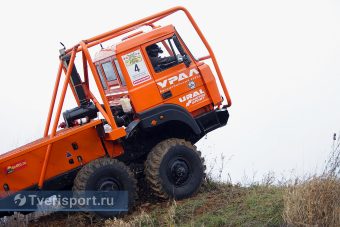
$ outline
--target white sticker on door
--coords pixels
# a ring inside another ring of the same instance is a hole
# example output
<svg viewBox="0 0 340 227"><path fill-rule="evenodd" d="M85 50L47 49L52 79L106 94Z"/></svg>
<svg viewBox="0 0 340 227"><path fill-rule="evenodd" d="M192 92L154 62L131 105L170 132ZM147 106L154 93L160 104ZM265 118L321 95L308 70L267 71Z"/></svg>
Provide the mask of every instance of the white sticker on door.
<svg viewBox="0 0 340 227"><path fill-rule="evenodd" d="M139 49L135 51L131 52L123 56L122 57L124 63L129 75L133 85L137 85L147 81L151 79L150 73L149 72L145 64L145 62L141 53Z"/></svg>

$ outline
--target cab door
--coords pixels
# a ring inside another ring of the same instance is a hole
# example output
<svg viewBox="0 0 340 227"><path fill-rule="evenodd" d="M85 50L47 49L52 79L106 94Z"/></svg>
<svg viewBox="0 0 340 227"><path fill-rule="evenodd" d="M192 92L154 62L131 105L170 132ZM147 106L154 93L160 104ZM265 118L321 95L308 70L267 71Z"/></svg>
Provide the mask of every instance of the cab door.
<svg viewBox="0 0 340 227"><path fill-rule="evenodd" d="M183 47L176 34L172 34L147 43L143 46L147 56L147 61L156 83L161 97L164 103L169 103L179 105L191 112L196 110L211 103L205 87L200 73L195 62ZM150 55L150 47L155 47L155 43L159 48L160 50L158 58L159 64L155 63L155 57Z"/></svg>

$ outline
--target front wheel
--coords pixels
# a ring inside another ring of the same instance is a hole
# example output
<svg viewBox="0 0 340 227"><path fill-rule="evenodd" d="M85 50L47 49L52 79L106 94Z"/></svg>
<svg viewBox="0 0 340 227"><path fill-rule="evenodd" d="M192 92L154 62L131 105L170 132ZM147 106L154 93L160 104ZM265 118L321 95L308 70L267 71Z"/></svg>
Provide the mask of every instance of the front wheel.
<svg viewBox="0 0 340 227"><path fill-rule="evenodd" d="M156 196L165 199L171 198L180 199L188 198L197 192L201 185L204 177L205 166L204 165L204 160L201 156L201 152L197 151L196 147L189 142L182 139L171 138L163 141L158 144L152 149L147 158L145 165L145 172L146 178L149 183L151 188Z"/></svg>

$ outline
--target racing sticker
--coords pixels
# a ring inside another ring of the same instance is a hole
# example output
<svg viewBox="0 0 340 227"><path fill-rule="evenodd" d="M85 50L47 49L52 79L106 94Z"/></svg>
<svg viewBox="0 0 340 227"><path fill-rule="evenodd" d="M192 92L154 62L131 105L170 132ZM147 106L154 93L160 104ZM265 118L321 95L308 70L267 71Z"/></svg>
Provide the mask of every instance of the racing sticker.
<svg viewBox="0 0 340 227"><path fill-rule="evenodd" d="M8 174L12 173L16 170L18 170L27 166L27 164L26 160L21 160L23 161L20 161L16 163L12 164L8 166L4 169L5 173Z"/></svg>
<svg viewBox="0 0 340 227"><path fill-rule="evenodd" d="M124 63L129 75L133 85L135 86L151 79L150 73L149 72L145 64L145 62L141 53L139 49L135 51L131 52L123 56L122 57Z"/></svg>
<svg viewBox="0 0 340 227"><path fill-rule="evenodd" d="M200 102L205 99L206 95L204 91L201 89L199 89L184 96L179 98L179 102L182 103L186 102L186 107L190 107L189 106Z"/></svg>

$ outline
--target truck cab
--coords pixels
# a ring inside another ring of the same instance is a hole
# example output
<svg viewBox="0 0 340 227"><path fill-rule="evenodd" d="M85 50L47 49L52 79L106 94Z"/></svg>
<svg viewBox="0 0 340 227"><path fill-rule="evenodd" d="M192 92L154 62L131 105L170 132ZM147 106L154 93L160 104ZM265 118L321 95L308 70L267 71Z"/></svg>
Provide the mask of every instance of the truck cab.
<svg viewBox="0 0 340 227"><path fill-rule="evenodd" d="M174 26L168 25L168 26L155 28L148 32L144 32L140 31L122 39L122 41L110 47L101 50L95 55L94 62L104 90L111 106L119 106L119 100L124 97L128 97L131 101L134 112L139 114L163 104L169 104L176 105L183 108L194 117L198 116L213 109L222 103L222 98L219 92L215 78L207 64L195 59L177 32ZM158 56L151 56L152 52L151 48L158 48ZM161 62L157 65L157 61Z"/></svg>

